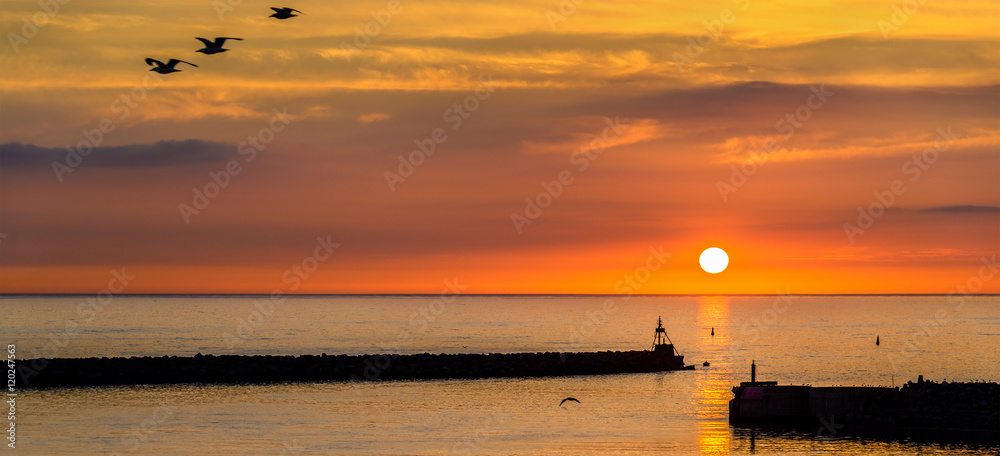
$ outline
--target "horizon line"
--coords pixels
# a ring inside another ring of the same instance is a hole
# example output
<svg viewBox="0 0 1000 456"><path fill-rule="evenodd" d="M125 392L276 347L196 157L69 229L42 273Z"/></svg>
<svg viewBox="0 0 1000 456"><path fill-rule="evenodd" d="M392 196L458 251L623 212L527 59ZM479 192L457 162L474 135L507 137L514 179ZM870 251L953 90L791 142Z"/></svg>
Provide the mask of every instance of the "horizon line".
<svg viewBox="0 0 1000 456"><path fill-rule="evenodd" d="M799 296L950 296L958 294L965 296L1000 296L1000 293L705 293L701 294L693 293L638 293L626 294L604 293L457 293L453 294L443 293L283 293L282 296L297 296L306 297L310 296L355 297L393 296L406 297L429 297L446 295L451 296L470 296L475 297L498 296L523 297L624 297L629 296L652 297L692 297L715 296L778 296L782 295ZM113 296L269 296L273 293L120 293ZM56 296L90 296L98 293L0 293L0 299L9 297Z"/></svg>

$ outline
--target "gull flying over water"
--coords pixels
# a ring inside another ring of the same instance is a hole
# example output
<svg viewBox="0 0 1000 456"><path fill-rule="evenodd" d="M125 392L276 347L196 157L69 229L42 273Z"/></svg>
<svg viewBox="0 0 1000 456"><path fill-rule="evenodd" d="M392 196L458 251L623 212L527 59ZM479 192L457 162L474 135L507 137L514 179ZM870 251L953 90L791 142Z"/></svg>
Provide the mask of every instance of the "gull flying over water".
<svg viewBox="0 0 1000 456"><path fill-rule="evenodd" d="M178 63L185 63L195 67L199 67L192 63L177 59L171 59L165 64L158 60L150 58L146 58L145 61L148 65L157 65L149 71L154 71L160 74L166 74L183 71L175 68Z"/></svg>
<svg viewBox="0 0 1000 456"><path fill-rule="evenodd" d="M563 404L564 403L568 401L573 401L579 403L581 402L577 399L572 397L567 397L561 401L559 405L562 406Z"/></svg>
<svg viewBox="0 0 1000 456"><path fill-rule="evenodd" d="M290 8L284 7L280 8L274 7L270 8L276 12L268 17L279 19L285 19L297 16L296 14L292 14L292 12L296 12L300 14L305 14L300 11Z"/></svg>
<svg viewBox="0 0 1000 456"><path fill-rule="evenodd" d="M242 38L226 37L216 37L214 42L204 38L196 37L196 39L204 43L205 48L195 51L206 54L214 54L228 51L230 49L224 49L223 46L226 40L242 40Z"/></svg>

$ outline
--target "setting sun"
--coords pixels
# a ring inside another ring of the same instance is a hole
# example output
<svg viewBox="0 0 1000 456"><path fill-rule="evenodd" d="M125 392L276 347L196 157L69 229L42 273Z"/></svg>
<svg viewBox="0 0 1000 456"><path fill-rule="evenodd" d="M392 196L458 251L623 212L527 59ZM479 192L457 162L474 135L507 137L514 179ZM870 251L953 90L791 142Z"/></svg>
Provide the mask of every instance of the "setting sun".
<svg viewBox="0 0 1000 456"><path fill-rule="evenodd" d="M705 250L701 253L699 260L700 265L706 272L714 274L722 272L728 266L729 258L726 252L719 248L713 247Z"/></svg>

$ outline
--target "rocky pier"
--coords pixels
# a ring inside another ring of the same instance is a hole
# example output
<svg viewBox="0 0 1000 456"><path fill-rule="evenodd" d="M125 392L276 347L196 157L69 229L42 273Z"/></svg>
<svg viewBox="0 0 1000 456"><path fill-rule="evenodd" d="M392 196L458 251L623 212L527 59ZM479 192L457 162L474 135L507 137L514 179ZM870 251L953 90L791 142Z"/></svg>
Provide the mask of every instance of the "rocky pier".
<svg viewBox="0 0 1000 456"><path fill-rule="evenodd" d="M693 369L683 364L683 357L663 350L611 351L574 353L448 354L423 354L260 356L212 355L144 357L27 359L18 363L17 372L18 387L36 388L197 383L218 383L239 384L284 382L411 380L436 379L465 379L641 373Z"/></svg>
<svg viewBox="0 0 1000 456"><path fill-rule="evenodd" d="M890 390L884 394L875 395L860 409L844 416L844 424L856 426L887 426L931 428L985 429L1000 431L1000 384L984 382L977 383L920 381L907 383L903 387Z"/></svg>

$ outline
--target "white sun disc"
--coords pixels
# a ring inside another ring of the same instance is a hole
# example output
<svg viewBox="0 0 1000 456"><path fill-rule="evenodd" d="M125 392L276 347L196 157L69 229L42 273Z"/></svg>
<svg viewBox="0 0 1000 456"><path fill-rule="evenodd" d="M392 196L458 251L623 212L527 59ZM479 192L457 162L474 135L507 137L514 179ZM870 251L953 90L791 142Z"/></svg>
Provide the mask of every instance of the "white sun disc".
<svg viewBox="0 0 1000 456"><path fill-rule="evenodd" d="M699 262L702 269L709 273L715 274L725 270L729 262L729 258L726 252L719 248L713 247L705 250L700 254Z"/></svg>

